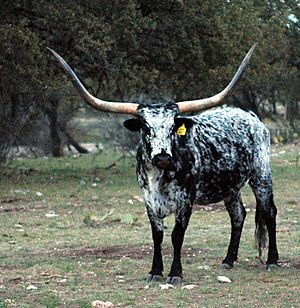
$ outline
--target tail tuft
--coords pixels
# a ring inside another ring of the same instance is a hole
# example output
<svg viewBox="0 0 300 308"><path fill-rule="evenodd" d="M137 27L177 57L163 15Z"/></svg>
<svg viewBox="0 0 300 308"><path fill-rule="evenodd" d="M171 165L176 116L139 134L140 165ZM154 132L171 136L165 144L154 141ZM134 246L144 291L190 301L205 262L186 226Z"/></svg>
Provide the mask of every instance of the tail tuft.
<svg viewBox="0 0 300 308"><path fill-rule="evenodd" d="M265 221L265 216L263 212L258 208L256 208L255 223L256 223L255 236L255 240L256 248L258 249L259 257L260 258L261 258L263 249L267 248L268 238L268 234L267 227Z"/></svg>

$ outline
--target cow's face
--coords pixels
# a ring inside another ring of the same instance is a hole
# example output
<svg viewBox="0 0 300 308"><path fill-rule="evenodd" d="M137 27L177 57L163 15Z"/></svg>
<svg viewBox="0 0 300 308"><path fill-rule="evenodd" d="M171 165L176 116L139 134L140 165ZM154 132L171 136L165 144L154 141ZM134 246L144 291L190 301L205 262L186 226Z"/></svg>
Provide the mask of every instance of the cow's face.
<svg viewBox="0 0 300 308"><path fill-rule="evenodd" d="M172 150L178 127L182 125L184 118L178 117L179 113L178 106L174 103L167 103L169 104L162 105L154 104L149 106L143 105L139 105L137 118L127 120L123 123L125 127L132 131L140 131L141 133L142 143L148 159L152 162L152 165L161 169L172 169L173 165L173 159ZM187 124L189 129L190 124Z"/></svg>

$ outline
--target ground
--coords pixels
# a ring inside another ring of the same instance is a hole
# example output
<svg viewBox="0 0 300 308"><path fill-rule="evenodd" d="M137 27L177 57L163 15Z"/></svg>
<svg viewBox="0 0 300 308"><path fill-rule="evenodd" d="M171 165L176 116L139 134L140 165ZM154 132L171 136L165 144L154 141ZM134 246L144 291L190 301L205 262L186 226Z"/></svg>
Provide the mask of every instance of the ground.
<svg viewBox="0 0 300 308"><path fill-rule="evenodd" d="M91 303L96 300L109 301L118 307L299 307L300 263L300 198L299 194L300 178L299 145L272 148L272 159L275 199L278 210L278 241L281 268L266 272L265 265L256 257L257 253L254 247L254 226L255 202L249 187L244 188L243 199L248 213L242 237L238 262L232 271L218 267L226 252L230 235L229 217L222 204L207 206L196 205L186 236L182 255L184 271L183 285L175 289L162 289L161 283L147 283L144 279L150 269L152 257L152 244L150 228L135 177L134 157L119 158L124 154L111 151L58 159L25 159L12 161L6 169L1 171L0 196L0 307L91 307ZM163 245L165 276L170 268L172 252L170 237L174 217L169 217L166 221L167 227ZM231 279L232 283L220 283L217 278L220 274ZM183 290L182 286L191 286Z"/></svg>

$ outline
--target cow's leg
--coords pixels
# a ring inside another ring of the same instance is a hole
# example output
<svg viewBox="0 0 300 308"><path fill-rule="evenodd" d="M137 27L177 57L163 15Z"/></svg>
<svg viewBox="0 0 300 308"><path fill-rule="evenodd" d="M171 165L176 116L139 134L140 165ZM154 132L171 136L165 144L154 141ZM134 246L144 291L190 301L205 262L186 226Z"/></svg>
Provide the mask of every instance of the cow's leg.
<svg viewBox="0 0 300 308"><path fill-rule="evenodd" d="M180 284L182 280L182 273L181 254L181 250L184 239L185 232L187 228L191 214L192 209L189 204L186 209L176 213L176 219L175 226L172 233L172 242L174 251L173 252L173 260L170 272L166 281L166 282L171 284L176 285Z"/></svg>
<svg viewBox="0 0 300 308"><path fill-rule="evenodd" d="M152 231L152 235L154 246L154 250L152 266L151 270L147 278L147 281L158 281L162 280L163 274L163 263L161 250L161 246L163 239L163 223L162 219L156 218L151 215L148 210L148 214L151 226Z"/></svg>
<svg viewBox="0 0 300 308"><path fill-rule="evenodd" d="M221 266L228 269L232 268L234 263L237 259L238 252L240 240L244 222L246 216L246 212L241 199L240 193L238 193L224 200L225 205L231 219L231 237L229 246L227 254L225 258L222 262Z"/></svg>
<svg viewBox="0 0 300 308"><path fill-rule="evenodd" d="M278 253L276 241L276 220L277 210L273 200L272 181L270 172L267 176L261 177L253 177L249 183L255 195L256 199L256 216L255 214L256 230L255 234L256 236L256 240L259 252L259 256L261 257L262 249L266 247L267 237L269 237L269 246L267 262L267 269L277 265L278 257Z"/></svg>

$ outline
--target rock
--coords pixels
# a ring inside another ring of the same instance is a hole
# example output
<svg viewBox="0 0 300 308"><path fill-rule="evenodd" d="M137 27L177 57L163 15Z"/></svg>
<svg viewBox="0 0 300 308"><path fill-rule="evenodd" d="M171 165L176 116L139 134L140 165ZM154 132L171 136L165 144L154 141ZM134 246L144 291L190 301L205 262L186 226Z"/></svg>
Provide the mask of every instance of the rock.
<svg viewBox="0 0 300 308"><path fill-rule="evenodd" d="M231 283L232 282L228 277L224 276L218 276L217 278L220 283Z"/></svg>
<svg viewBox="0 0 300 308"><path fill-rule="evenodd" d="M38 288L37 287L33 285L29 285L27 288L27 290L37 290Z"/></svg>
<svg viewBox="0 0 300 308"><path fill-rule="evenodd" d="M211 267L207 265L202 265L204 266L198 266L198 269L209 271L211 270Z"/></svg>
<svg viewBox="0 0 300 308"><path fill-rule="evenodd" d="M13 193L20 194L26 195L26 194L30 191L26 190L17 189L13 190L15 192Z"/></svg>
<svg viewBox="0 0 300 308"><path fill-rule="evenodd" d="M93 200L91 201L98 201L99 199L99 197L95 195L93 195L91 199Z"/></svg>
<svg viewBox="0 0 300 308"><path fill-rule="evenodd" d="M158 285L161 287L161 290L171 289L175 289L175 286L171 284L165 283L167 284L162 284Z"/></svg>
<svg viewBox="0 0 300 308"><path fill-rule="evenodd" d="M138 202L139 202L143 203L144 201L144 199L140 196L137 195L132 197L137 201Z"/></svg>
<svg viewBox="0 0 300 308"><path fill-rule="evenodd" d="M114 306L114 304L110 302L105 302L98 300L92 302L92 307L95 308L113 308Z"/></svg>
<svg viewBox="0 0 300 308"><path fill-rule="evenodd" d="M50 218L58 217L59 215L52 211L48 212L50 213L45 214L45 217Z"/></svg>
<svg viewBox="0 0 300 308"><path fill-rule="evenodd" d="M182 286L182 289L185 289L190 290L195 288L196 287L198 286L194 284L191 284L189 285Z"/></svg>

